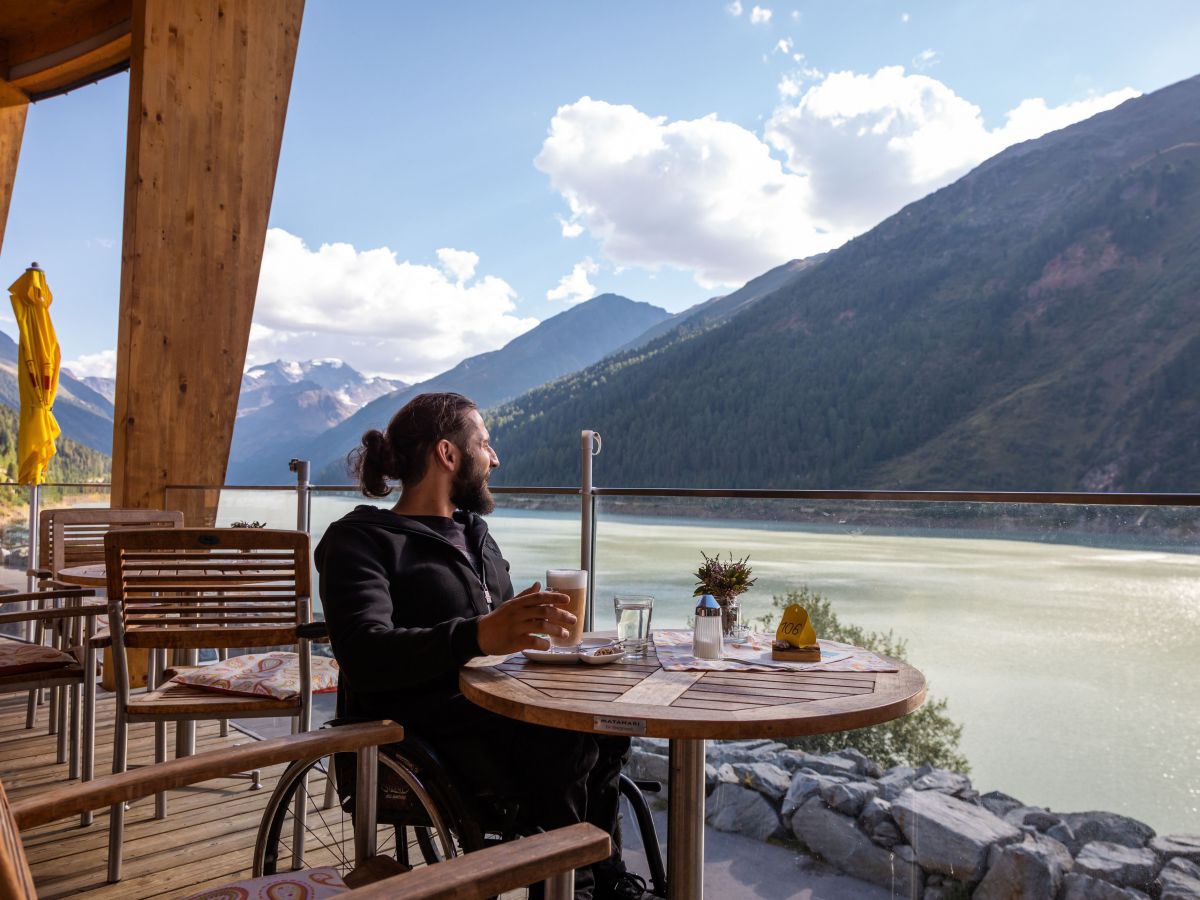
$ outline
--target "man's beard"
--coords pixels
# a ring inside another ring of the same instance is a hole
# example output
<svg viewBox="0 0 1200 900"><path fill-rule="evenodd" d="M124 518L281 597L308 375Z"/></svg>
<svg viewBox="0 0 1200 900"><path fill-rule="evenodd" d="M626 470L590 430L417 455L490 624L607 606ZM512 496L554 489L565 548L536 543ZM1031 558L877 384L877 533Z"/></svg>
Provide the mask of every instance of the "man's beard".
<svg viewBox="0 0 1200 900"><path fill-rule="evenodd" d="M462 467L455 477L451 487L450 499L459 510L484 515L490 514L495 509L495 501L486 483L491 468L485 464L481 466L472 465Z"/></svg>

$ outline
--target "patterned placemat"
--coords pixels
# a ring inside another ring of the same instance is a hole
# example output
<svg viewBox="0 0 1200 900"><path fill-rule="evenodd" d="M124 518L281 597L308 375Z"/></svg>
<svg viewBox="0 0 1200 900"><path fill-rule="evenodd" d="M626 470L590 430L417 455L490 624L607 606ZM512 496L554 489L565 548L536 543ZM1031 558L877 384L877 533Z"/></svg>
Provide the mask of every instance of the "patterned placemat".
<svg viewBox="0 0 1200 900"><path fill-rule="evenodd" d="M671 671L768 671L897 672L897 667L870 651L843 643L820 640L822 659L818 662L774 661L771 657L772 636L753 633L740 642L725 642L722 660L697 659L692 653L692 632L688 630L655 630L653 638L658 658L664 669Z"/></svg>

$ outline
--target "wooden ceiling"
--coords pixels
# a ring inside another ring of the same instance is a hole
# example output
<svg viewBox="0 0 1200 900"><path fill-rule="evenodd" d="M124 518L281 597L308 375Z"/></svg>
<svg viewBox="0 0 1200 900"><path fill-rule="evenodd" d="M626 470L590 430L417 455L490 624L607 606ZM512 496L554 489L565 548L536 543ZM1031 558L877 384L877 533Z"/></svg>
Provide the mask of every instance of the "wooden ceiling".
<svg viewBox="0 0 1200 900"><path fill-rule="evenodd" d="M0 5L0 79L18 88L34 101L92 82L128 67L130 55L132 0L5 0Z"/></svg>

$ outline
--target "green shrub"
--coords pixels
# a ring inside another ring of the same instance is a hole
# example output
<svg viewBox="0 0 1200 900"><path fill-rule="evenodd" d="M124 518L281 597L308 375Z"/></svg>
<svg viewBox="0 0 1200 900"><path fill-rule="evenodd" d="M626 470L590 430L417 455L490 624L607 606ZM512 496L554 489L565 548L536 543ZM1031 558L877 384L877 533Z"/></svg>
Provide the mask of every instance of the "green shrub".
<svg viewBox="0 0 1200 900"><path fill-rule="evenodd" d="M925 704L913 714L879 725L840 733L784 739L785 744L808 752L823 753L852 747L885 766L903 765L918 766L926 763L965 773L969 772L969 763L959 747L963 728L947 714L947 701L927 695ZM904 661L907 653L906 642L891 631L880 633L842 622L832 608L831 601L805 587L784 596L773 596L773 611L757 621L763 631L773 631L776 615L790 605L798 604L806 609L818 637L852 644Z"/></svg>

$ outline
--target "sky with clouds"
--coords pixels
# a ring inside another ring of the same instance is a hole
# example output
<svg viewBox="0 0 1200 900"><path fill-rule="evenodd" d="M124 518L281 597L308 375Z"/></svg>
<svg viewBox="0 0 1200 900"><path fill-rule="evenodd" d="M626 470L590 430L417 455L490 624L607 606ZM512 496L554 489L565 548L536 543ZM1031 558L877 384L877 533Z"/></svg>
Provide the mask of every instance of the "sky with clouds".
<svg viewBox="0 0 1200 900"><path fill-rule="evenodd" d="M569 305L609 291L677 310L726 291L784 261L830 250L1002 150L1197 73L1200 9L1192 0L1024 2L850 0L840 4L730 2L443 4L309 0L306 9L249 350L249 362L338 357L367 372L419 380L506 342ZM80 374L112 374L117 327L127 76L120 75L31 109L0 266L13 280L32 258L48 269L64 358ZM10 314L0 328L15 333Z"/></svg>

